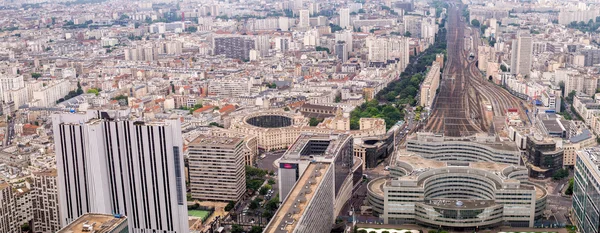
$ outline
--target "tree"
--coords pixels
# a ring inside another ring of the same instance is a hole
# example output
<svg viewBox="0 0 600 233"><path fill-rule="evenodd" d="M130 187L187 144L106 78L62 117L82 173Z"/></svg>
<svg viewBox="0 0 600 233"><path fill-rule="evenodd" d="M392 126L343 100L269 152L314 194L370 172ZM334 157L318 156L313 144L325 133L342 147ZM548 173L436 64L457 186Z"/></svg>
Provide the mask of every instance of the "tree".
<svg viewBox="0 0 600 233"><path fill-rule="evenodd" d="M28 223L23 223L25 224L21 225L21 232L29 232L31 229Z"/></svg>
<svg viewBox="0 0 600 233"><path fill-rule="evenodd" d="M566 195L571 195L573 194L574 178L572 178L569 180L569 184L568 187L565 192Z"/></svg>
<svg viewBox="0 0 600 233"><path fill-rule="evenodd" d="M330 51L329 48L318 46L316 46L316 51L326 51L329 55Z"/></svg>
<svg viewBox="0 0 600 233"><path fill-rule="evenodd" d="M190 26L186 28L185 31L188 32L194 33L197 32L198 28L195 26Z"/></svg>
<svg viewBox="0 0 600 233"><path fill-rule="evenodd" d="M286 111L290 111L290 108L286 106L286 108L285 106L283 110Z"/></svg>
<svg viewBox="0 0 600 233"><path fill-rule="evenodd" d="M225 211L229 211L233 209L235 207L235 203L234 201L230 201L225 207L224 209Z"/></svg>
<svg viewBox="0 0 600 233"><path fill-rule="evenodd" d="M244 231L243 227L237 224L232 224L231 231L231 233L240 233L244 232Z"/></svg>
<svg viewBox="0 0 600 233"><path fill-rule="evenodd" d="M36 79L36 80L41 77L41 74L37 73L31 73L32 78Z"/></svg>
<svg viewBox="0 0 600 233"><path fill-rule="evenodd" d="M94 94L97 96L99 95L99 90L94 88L90 88L92 89L88 89L87 93Z"/></svg>
<svg viewBox="0 0 600 233"><path fill-rule="evenodd" d="M366 230L362 229L357 231L359 232L357 233L368 233Z"/></svg>
<svg viewBox="0 0 600 233"><path fill-rule="evenodd" d="M249 233L262 233L263 229L262 227L258 226L252 226L251 231L250 229Z"/></svg>
<svg viewBox="0 0 600 233"><path fill-rule="evenodd" d="M408 31L407 30L404 34L405 37L411 37L411 33Z"/></svg>
<svg viewBox="0 0 600 233"><path fill-rule="evenodd" d="M471 22L472 25L476 27L480 27L480 23L479 20L475 19L474 18Z"/></svg>
<svg viewBox="0 0 600 233"><path fill-rule="evenodd" d="M272 178L268 180L268 184L270 185L274 185L276 183L274 179L273 180Z"/></svg>
<svg viewBox="0 0 600 233"><path fill-rule="evenodd" d="M258 208L260 205L259 200L258 202L255 198L255 200L252 200L248 207L250 210L254 210Z"/></svg>
<svg viewBox="0 0 600 233"><path fill-rule="evenodd" d="M576 94L576 91L574 90L572 90L565 99L568 101L566 102L572 103L574 98Z"/></svg>
<svg viewBox="0 0 600 233"><path fill-rule="evenodd" d="M323 121L316 118L310 118L309 123L309 125L314 127L315 126L316 126L321 122Z"/></svg>
<svg viewBox="0 0 600 233"><path fill-rule="evenodd" d="M268 188L263 186L263 187L260 188L259 193L259 194L264 196L265 195L267 194L269 190Z"/></svg>
<svg viewBox="0 0 600 233"><path fill-rule="evenodd" d="M556 171L553 175L553 179L556 180L560 180L564 178L568 177L569 173L569 171L565 169L560 169Z"/></svg>
<svg viewBox="0 0 600 233"><path fill-rule="evenodd" d="M502 72L507 72L508 71L507 67L503 64L501 64L500 68Z"/></svg>

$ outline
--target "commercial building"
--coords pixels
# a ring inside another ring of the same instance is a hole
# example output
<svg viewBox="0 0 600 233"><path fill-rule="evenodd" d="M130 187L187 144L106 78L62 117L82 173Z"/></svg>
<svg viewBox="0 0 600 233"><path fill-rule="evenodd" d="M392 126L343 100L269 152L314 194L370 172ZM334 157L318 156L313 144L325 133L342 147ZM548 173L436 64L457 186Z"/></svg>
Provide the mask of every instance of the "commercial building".
<svg viewBox="0 0 600 233"><path fill-rule="evenodd" d="M437 62L433 62L431 67L426 75L426 77L421 86L420 95L420 106L424 107L429 108L431 107L435 98L440 81L440 77L441 73L440 70L440 66Z"/></svg>
<svg viewBox="0 0 600 233"><path fill-rule="evenodd" d="M600 229L600 204L599 200L600 196L600 148L588 148L577 152L577 160L575 170L573 189L573 199L572 204L574 221L579 232L586 233L598 233Z"/></svg>
<svg viewBox="0 0 600 233"><path fill-rule="evenodd" d="M130 217L129 232L187 233L189 229L187 219L181 128L179 120L165 120L161 122L147 122L136 120L127 110L99 111L89 111L83 113L61 114L52 115L58 176L60 218L63 226L72 222L86 213L120 214Z"/></svg>
<svg viewBox="0 0 600 233"><path fill-rule="evenodd" d="M529 170L529 177L542 178L551 177L555 172L563 167L563 161L564 155L563 149L559 148L554 140L538 135L527 136L526 146L524 155L522 158L523 162Z"/></svg>
<svg viewBox="0 0 600 233"><path fill-rule="evenodd" d="M213 38L213 55L224 55L228 58L244 60L249 60L250 49L251 50L255 49L255 44L254 40L248 37L240 36L225 36L221 37L217 37Z"/></svg>
<svg viewBox="0 0 600 233"><path fill-rule="evenodd" d="M444 162L426 159L412 154L398 156L396 164L390 165L390 178L384 177L372 180L368 185L368 202L373 208L373 212L384 220L384 224L417 224L433 228L440 228L461 231L489 228L505 225L516 227L533 227L535 220L541 218L546 205L547 191L542 187L527 181L527 169L515 165L490 162L472 162L452 161Z"/></svg>
<svg viewBox="0 0 600 233"><path fill-rule="evenodd" d="M360 170L360 163L355 167L352 151L352 136L341 134L302 134L296 141L284 154L279 163L279 195L283 201L280 207L265 229L266 233L277 232L330 232L332 223L351 196L355 180L355 171Z"/></svg>
<svg viewBox="0 0 600 233"><path fill-rule="evenodd" d="M532 66L533 46L533 39L531 35L527 33L520 31L517 35L516 39L514 39L512 43L511 62L511 73L516 75L529 76Z"/></svg>
<svg viewBox="0 0 600 233"><path fill-rule="evenodd" d="M128 233L128 221L127 217L120 215L101 214L93 213L86 213L74 221L57 232L58 233L82 233L86 232L101 233Z"/></svg>
<svg viewBox="0 0 600 233"><path fill-rule="evenodd" d="M520 152L514 144L509 144L495 141L495 137L486 135L479 134L468 137L447 137L439 136L429 133L420 132L415 135L409 136L407 139L406 151L416 154L424 158L442 161L452 161L475 162L484 161L489 162L511 164L518 165L520 161Z"/></svg>
<svg viewBox="0 0 600 233"><path fill-rule="evenodd" d="M59 200L58 191L58 183L57 178L58 174L56 169L46 170L32 173L33 205L33 223L32 228L34 233L53 233L58 231L61 227L59 216L59 209L58 204Z"/></svg>
<svg viewBox="0 0 600 233"><path fill-rule="evenodd" d="M245 191L246 186L245 175L244 143L243 138L204 136L201 135L189 144L188 150L189 154L188 160L189 166L188 170L190 183L191 194L194 199L217 201L239 201Z"/></svg>

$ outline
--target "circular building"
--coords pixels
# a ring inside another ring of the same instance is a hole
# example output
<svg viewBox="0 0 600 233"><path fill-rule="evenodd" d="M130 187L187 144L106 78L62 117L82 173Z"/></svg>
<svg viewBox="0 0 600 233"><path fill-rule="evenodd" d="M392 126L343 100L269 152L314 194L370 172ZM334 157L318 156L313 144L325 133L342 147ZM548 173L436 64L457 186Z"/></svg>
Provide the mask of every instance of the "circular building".
<svg viewBox="0 0 600 233"><path fill-rule="evenodd" d="M308 125L308 120L301 115L283 111L266 111L262 112L257 112L235 117L232 119L230 129L246 134L257 136L258 147L268 151L272 150L285 149L294 142L298 135L295 128L300 128Z"/></svg>
<svg viewBox="0 0 600 233"><path fill-rule="evenodd" d="M487 162L445 162L427 159L417 156L400 156L395 166L390 167L390 177L371 180L368 186L368 200L375 214L384 219L385 224L418 224L430 227L457 230L470 230L491 228L507 224L516 227L533 227L535 220L542 217L542 213L546 206L546 191L543 187L527 182L527 169L520 166Z"/></svg>

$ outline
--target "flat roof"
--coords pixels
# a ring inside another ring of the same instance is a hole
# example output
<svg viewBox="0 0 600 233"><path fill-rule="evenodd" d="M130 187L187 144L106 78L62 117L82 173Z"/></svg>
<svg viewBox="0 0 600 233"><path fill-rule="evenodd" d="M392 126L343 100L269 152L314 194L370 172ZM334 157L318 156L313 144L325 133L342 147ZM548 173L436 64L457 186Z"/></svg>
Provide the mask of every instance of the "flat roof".
<svg viewBox="0 0 600 233"><path fill-rule="evenodd" d="M496 205L496 202L492 200L483 200L461 199L431 199L426 201L424 203L432 206L437 207L448 209L470 209L485 208L490 207Z"/></svg>
<svg viewBox="0 0 600 233"><path fill-rule="evenodd" d="M303 174L292 189L267 227L263 232L266 233L272 233L293 232L297 224L311 200L324 177L324 173L329 169L330 165L329 163L310 163Z"/></svg>
<svg viewBox="0 0 600 233"><path fill-rule="evenodd" d="M68 225L57 232L58 233L87 233L91 232L98 233L106 233L111 231L126 221L126 217L116 218L115 216L107 214L102 214L88 213L83 215ZM84 231L84 225L89 225L93 227L93 231Z"/></svg>
<svg viewBox="0 0 600 233"><path fill-rule="evenodd" d="M242 138L234 137L226 137L210 136L200 135L189 144L189 146L217 146L221 147L226 146L234 146L238 144L243 140Z"/></svg>

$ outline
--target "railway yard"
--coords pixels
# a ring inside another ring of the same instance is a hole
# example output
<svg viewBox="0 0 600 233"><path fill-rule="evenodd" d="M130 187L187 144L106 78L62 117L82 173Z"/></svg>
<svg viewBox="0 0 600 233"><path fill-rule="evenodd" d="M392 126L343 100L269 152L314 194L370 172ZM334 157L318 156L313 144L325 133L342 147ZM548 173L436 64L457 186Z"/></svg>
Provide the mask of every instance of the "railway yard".
<svg viewBox="0 0 600 233"><path fill-rule="evenodd" d="M448 57L444 69L437 96L433 103L431 113L421 130L452 137L462 137L485 132L494 133L494 118L504 117L509 109L516 109L521 119L526 126L529 122L527 116L528 104L524 101L514 96L499 86L484 79L477 66L477 47L482 44L479 35L479 30L475 28L470 28L461 15L462 11L462 4L451 3L448 12L448 20L446 25L447 33L447 51Z"/></svg>

